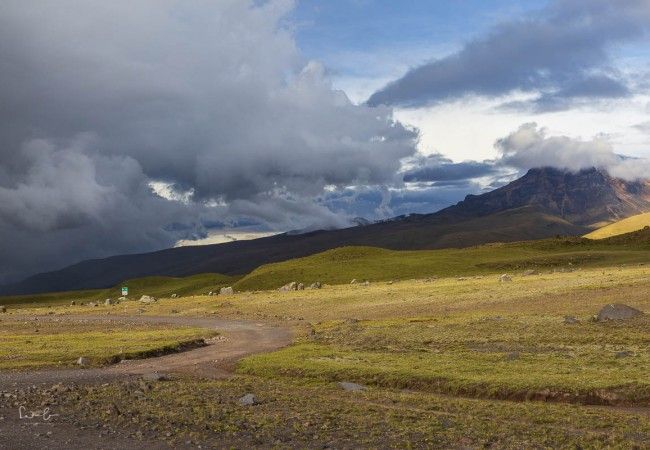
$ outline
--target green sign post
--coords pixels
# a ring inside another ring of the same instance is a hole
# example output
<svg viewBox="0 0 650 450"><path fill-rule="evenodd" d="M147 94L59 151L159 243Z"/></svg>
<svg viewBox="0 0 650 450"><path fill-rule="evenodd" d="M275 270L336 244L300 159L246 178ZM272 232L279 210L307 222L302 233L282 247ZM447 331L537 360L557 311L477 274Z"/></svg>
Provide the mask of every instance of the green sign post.
<svg viewBox="0 0 650 450"><path fill-rule="evenodd" d="M121 291L123 297L128 296L128 287L125 286L121 288Z"/></svg>

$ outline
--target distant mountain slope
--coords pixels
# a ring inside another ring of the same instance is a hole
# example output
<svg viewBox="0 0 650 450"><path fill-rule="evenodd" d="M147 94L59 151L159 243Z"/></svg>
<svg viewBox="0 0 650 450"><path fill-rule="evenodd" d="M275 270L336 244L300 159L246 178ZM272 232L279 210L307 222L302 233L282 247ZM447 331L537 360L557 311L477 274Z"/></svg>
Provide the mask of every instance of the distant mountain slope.
<svg viewBox="0 0 650 450"><path fill-rule="evenodd" d="M618 221L598 229L584 236L585 238L592 239L602 239L629 233L640 230L646 227L650 227L650 213L643 213Z"/></svg>
<svg viewBox="0 0 650 450"><path fill-rule="evenodd" d="M156 275L169 276L185 276L208 272L236 275L246 274L261 265L314 254L333 248L352 245L379 247L396 250L430 249L471 246L489 242L508 242L543 238L559 235L582 235L594 228L589 225L600 222L609 222L650 210L650 182L631 183L615 179L594 169L574 174L554 169L532 169L523 177L505 186L485 194L467 196L464 201L436 213L423 215L412 215L389 221L339 230L318 231L302 234L283 234L260 239L205 246L173 248L152 253L116 256L104 259L85 261L57 271L36 275L16 284L0 288L0 293L7 295L110 287L126 279Z"/></svg>

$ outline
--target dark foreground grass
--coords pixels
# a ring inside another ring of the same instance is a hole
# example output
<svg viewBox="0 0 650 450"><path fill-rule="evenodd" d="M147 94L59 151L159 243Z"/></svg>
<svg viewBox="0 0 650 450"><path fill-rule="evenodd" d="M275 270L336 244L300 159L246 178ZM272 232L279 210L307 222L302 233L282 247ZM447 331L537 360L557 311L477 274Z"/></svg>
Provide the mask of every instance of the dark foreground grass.
<svg viewBox="0 0 650 450"><path fill-rule="evenodd" d="M205 448L556 448L646 448L650 438L650 420L646 415L622 410L531 402L527 403L451 398L434 394L372 388L362 392L347 392L332 383L301 382L289 379L273 380L245 376L223 381L183 380L149 383L135 381L66 390L57 389L44 393L21 396L15 403L47 404L62 420L86 427L97 427L103 433L120 433L132 436L150 444L164 440L172 446L188 444ZM260 404L242 407L237 400L247 393L255 394Z"/></svg>

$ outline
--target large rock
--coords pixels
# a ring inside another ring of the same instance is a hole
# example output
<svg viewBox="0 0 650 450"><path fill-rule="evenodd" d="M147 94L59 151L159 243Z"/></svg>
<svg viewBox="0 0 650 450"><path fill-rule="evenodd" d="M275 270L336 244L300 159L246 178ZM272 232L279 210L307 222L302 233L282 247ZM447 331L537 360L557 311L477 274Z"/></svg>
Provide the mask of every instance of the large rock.
<svg viewBox="0 0 650 450"><path fill-rule="evenodd" d="M294 291L298 289L298 283L294 281L289 283L288 283L283 286L279 288L279 291L286 292L290 291Z"/></svg>
<svg viewBox="0 0 650 450"><path fill-rule="evenodd" d="M221 289L220 287L219 294L222 295L230 295L234 294L234 291L232 287L222 287Z"/></svg>
<svg viewBox="0 0 650 450"><path fill-rule="evenodd" d="M639 316L643 314L643 312L632 307L622 304L609 304L601 309L597 316L597 321L620 320L625 320L633 318Z"/></svg>
<svg viewBox="0 0 650 450"><path fill-rule="evenodd" d="M143 303L147 303L147 304L156 302L157 300L156 298L148 295L142 295L140 299L139 298L139 302Z"/></svg>

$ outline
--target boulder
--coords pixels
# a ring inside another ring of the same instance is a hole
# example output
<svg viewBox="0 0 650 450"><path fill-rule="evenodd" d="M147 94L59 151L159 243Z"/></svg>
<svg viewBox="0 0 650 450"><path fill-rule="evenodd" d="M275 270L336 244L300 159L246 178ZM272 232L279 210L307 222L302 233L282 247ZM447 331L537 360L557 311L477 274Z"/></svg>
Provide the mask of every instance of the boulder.
<svg viewBox="0 0 650 450"><path fill-rule="evenodd" d="M234 294L234 291L232 287L222 287L221 289L220 287L219 294L222 295L230 295Z"/></svg>
<svg viewBox="0 0 650 450"><path fill-rule="evenodd" d="M139 298L139 302L148 304L156 302L157 300L156 298L148 295L142 295L140 299Z"/></svg>
<svg viewBox="0 0 650 450"><path fill-rule="evenodd" d="M279 291L286 292L290 291L294 291L298 289L298 282L297 284L294 280L293 282L288 283L283 286L280 289L279 287Z"/></svg>
<svg viewBox="0 0 650 450"><path fill-rule="evenodd" d="M643 312L639 310L629 306L622 304L609 304L601 309L597 316L597 321L602 322L602 321L617 320L625 320L633 318L639 316L643 314Z"/></svg>
<svg viewBox="0 0 650 450"><path fill-rule="evenodd" d="M364 386L356 383L350 382L337 382L338 386L347 391L357 392L365 390L367 388Z"/></svg>
<svg viewBox="0 0 650 450"><path fill-rule="evenodd" d="M90 362L88 358L83 356L81 357L79 357L77 361L77 365L84 366L90 365L89 364Z"/></svg>
<svg viewBox="0 0 650 450"><path fill-rule="evenodd" d="M242 406L251 406L255 405L259 403L255 395L250 393L245 395L238 399L238 403Z"/></svg>
<svg viewBox="0 0 650 450"><path fill-rule="evenodd" d="M499 277L499 281L503 283L506 282L512 282L512 278L511 276L507 274L504 274Z"/></svg>
<svg viewBox="0 0 650 450"><path fill-rule="evenodd" d="M322 284L318 281L313 283L309 286L309 289L320 289L322 288Z"/></svg>

